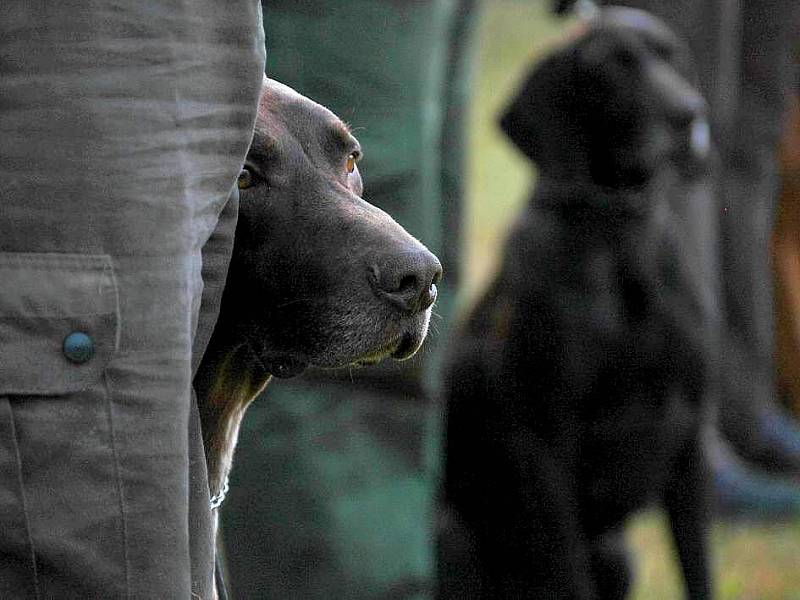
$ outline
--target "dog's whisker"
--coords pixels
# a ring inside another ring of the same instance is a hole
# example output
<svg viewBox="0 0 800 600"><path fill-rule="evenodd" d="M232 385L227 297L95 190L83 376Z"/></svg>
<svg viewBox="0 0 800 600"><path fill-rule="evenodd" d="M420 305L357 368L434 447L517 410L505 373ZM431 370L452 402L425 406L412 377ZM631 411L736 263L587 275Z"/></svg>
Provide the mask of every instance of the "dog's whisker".
<svg viewBox="0 0 800 600"><path fill-rule="evenodd" d="M305 302L310 302L316 300L316 298L310 297L306 297L304 298L299 298L276 305L274 309L278 309L295 304Z"/></svg>

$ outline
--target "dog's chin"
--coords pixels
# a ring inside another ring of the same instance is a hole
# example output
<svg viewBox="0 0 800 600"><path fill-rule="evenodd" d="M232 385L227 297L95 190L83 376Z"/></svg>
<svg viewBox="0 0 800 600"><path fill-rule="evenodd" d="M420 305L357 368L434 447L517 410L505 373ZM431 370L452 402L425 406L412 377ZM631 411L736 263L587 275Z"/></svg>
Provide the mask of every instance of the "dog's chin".
<svg viewBox="0 0 800 600"><path fill-rule="evenodd" d="M411 328L400 334L396 335L381 343L377 343L363 352L348 357L344 356L335 357L331 355L314 365L322 368L335 369L349 367L358 367L373 366L384 360L389 358L399 361L409 360L420 349L427 333L427 321L424 327Z"/></svg>
<svg viewBox="0 0 800 600"><path fill-rule="evenodd" d="M653 135L657 142L651 141L651 161L660 168L667 164L676 167L682 172L692 172L706 166L711 153L712 145L709 122L704 117L698 117L685 127L669 129L665 127L660 131L660 135Z"/></svg>
<svg viewBox="0 0 800 600"><path fill-rule="evenodd" d="M330 328L323 338L305 342L296 338L290 341L267 340L267 336L255 343L253 337L250 344L258 361L265 372L279 378L290 378L301 374L309 367L333 369L374 365L389 357L399 361L408 360L418 351L427 335L430 316L430 310L388 327L365 328L362 323ZM383 333L382 337L374 337L367 334L369 329Z"/></svg>
<svg viewBox="0 0 800 600"><path fill-rule="evenodd" d="M371 366L390 358L399 361L404 361L415 355L422 345L427 335L430 315L430 311L426 311L398 327L388 328L388 334L379 338L372 338L362 334L358 342L349 346L341 343L340 337L353 339L353 335L337 335L326 344L326 348L318 348L310 360L312 366L324 369L334 369Z"/></svg>
<svg viewBox="0 0 800 600"><path fill-rule="evenodd" d="M426 335L427 331L409 331L404 334L395 338L388 344L376 352L371 352L367 354L356 358L346 365L340 366L371 366L376 364L387 358L391 358L395 360L402 361L410 359L421 347Z"/></svg>
<svg viewBox="0 0 800 600"><path fill-rule="evenodd" d="M421 347L427 333L427 326L424 331L409 332L404 336L399 345L391 355L392 358L399 361L407 360L414 356Z"/></svg>

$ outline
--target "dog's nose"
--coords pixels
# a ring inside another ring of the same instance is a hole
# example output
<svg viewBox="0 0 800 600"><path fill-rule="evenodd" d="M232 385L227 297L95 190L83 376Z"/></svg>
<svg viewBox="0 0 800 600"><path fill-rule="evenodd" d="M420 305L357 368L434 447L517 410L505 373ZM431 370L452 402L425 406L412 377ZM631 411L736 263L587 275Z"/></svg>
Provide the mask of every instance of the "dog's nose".
<svg viewBox="0 0 800 600"><path fill-rule="evenodd" d="M673 127L681 131L688 130L696 120L702 117L706 114L707 109L705 101L696 93L687 94L668 107L667 115Z"/></svg>
<svg viewBox="0 0 800 600"><path fill-rule="evenodd" d="M442 279L442 266L437 257L427 250L423 248L386 256L369 267L369 279L376 294L402 310L413 313L424 311L433 304L437 296L436 284Z"/></svg>

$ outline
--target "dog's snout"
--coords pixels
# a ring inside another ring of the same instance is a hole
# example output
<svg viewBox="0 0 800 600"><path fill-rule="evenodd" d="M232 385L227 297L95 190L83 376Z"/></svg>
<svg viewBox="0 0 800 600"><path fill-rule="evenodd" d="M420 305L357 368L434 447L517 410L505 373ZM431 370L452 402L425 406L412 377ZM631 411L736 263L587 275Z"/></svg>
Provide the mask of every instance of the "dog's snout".
<svg viewBox="0 0 800 600"><path fill-rule="evenodd" d="M694 121L698 118L701 113L701 111L691 103L685 103L675 106L668 114L670 120L674 128L681 131L689 129Z"/></svg>
<svg viewBox="0 0 800 600"><path fill-rule="evenodd" d="M667 112L668 119L677 130L688 130L697 119L704 118L707 111L707 107L705 102L699 94L690 92L684 92L680 94L676 94L677 98L673 99L669 104Z"/></svg>
<svg viewBox="0 0 800 600"><path fill-rule="evenodd" d="M376 294L403 311L415 313L428 309L437 298L437 284L442 278L442 266L437 257L424 248L400 253L385 257L370 266L368 276Z"/></svg>

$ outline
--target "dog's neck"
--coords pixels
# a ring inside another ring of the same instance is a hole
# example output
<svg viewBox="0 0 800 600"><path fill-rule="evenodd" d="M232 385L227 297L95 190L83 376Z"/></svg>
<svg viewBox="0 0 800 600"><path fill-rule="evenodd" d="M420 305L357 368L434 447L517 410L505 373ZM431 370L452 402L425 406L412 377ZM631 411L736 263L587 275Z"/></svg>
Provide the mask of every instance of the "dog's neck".
<svg viewBox="0 0 800 600"><path fill-rule="evenodd" d="M220 322L214 332L194 380L202 428L208 471L210 493L213 497L221 492L231 468L233 456L241 422L246 409L253 400L265 387L271 378L270 374L266 373L248 344L234 341L233 336L226 331L224 322Z"/></svg>
<svg viewBox="0 0 800 600"><path fill-rule="evenodd" d="M614 217L642 218L651 213L657 200L653 193L653 187L650 182L643 185L611 187L600 185L588 179L565 179L542 174L537 181L533 199L534 206L559 211L583 210L602 218Z"/></svg>

